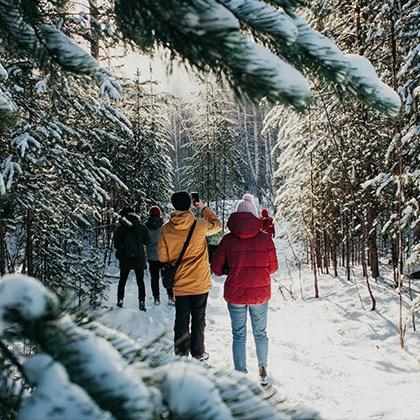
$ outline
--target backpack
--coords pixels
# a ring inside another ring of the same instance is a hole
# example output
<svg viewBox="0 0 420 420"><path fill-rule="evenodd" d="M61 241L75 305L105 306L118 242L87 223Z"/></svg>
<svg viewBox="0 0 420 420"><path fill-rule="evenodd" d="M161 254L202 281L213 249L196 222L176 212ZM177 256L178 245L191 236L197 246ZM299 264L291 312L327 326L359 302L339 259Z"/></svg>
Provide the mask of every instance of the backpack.
<svg viewBox="0 0 420 420"><path fill-rule="evenodd" d="M125 259L139 259L143 257L144 250L142 249L143 245L135 229L132 228L128 230L125 236L122 249L122 257Z"/></svg>

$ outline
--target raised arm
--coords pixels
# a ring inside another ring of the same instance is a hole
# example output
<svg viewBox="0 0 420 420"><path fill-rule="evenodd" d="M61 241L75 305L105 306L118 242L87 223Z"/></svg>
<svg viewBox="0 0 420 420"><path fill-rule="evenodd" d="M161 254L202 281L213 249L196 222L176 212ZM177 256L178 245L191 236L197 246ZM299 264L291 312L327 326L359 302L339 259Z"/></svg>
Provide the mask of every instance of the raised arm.
<svg viewBox="0 0 420 420"><path fill-rule="evenodd" d="M207 235L211 235L219 232L222 228L222 223L214 211L207 207L201 202L198 202L194 204L197 207L202 211L203 217L205 219L206 223L206 229Z"/></svg>

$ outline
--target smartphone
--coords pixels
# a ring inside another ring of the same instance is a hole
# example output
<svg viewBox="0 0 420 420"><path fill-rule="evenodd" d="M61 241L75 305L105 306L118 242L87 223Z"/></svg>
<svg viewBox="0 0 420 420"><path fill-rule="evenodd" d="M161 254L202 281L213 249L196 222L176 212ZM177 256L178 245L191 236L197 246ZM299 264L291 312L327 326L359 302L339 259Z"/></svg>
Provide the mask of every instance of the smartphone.
<svg viewBox="0 0 420 420"><path fill-rule="evenodd" d="M195 203L200 201L199 196L197 192L192 192L190 195L191 199L193 203L194 205Z"/></svg>

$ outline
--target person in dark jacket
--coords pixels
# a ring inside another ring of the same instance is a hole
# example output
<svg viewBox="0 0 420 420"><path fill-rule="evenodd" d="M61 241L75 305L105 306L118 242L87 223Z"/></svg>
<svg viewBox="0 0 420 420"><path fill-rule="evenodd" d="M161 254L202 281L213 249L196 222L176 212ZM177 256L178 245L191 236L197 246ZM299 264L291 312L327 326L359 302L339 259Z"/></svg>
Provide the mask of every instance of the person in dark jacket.
<svg viewBox="0 0 420 420"><path fill-rule="evenodd" d="M231 232L224 236L212 260L211 266L214 273L219 276L228 273L224 286L224 297L228 304L228 308L231 319L233 341L232 348L235 369L247 373L246 359L247 313L249 312L251 320L259 368L260 382L263 386L268 384L267 368L268 350L268 339L266 331L267 321L268 302L271 296L271 280L270 275L278 270L278 264L275 246L271 237L261 231L263 222L257 217L257 210L251 194L246 194L238 204L235 212L230 217L227 226Z"/></svg>
<svg viewBox="0 0 420 420"><path fill-rule="evenodd" d="M117 306L122 308L123 304L125 288L128 277L131 270L135 271L138 289L139 310L146 311L145 302L144 270L146 267L146 259L144 246L149 244L150 239L148 230L145 225L140 222L139 216L135 214L134 210L130 208L124 208L121 212L121 218L120 223L115 232L114 237L114 245L116 249L116 257L119 261L120 269L120 277L118 285Z"/></svg>
<svg viewBox="0 0 420 420"><path fill-rule="evenodd" d="M151 286L155 304L160 304L160 272L162 265L159 260L157 250L163 221L161 213L161 209L157 206L152 206L149 210L149 217L146 226L149 230L150 242L147 249L149 268L151 279ZM167 289L168 299L168 304L174 305L175 303L172 289Z"/></svg>
<svg viewBox="0 0 420 420"><path fill-rule="evenodd" d="M274 238L275 236L275 228L272 217L270 217L267 209L263 209L261 213L261 217L260 219L262 222L262 231Z"/></svg>

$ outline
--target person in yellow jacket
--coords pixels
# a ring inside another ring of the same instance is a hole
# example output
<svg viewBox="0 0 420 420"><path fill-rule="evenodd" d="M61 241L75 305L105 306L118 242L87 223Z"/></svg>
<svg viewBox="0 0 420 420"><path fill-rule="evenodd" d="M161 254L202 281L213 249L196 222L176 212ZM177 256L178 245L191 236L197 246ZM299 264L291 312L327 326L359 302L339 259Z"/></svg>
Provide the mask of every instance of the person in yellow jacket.
<svg viewBox="0 0 420 420"><path fill-rule="evenodd" d="M198 219L188 247L175 275L173 291L175 298L175 307L176 311L174 331L174 343L175 353L179 355L191 356L201 360L206 360L209 354L205 352L204 340L205 316L208 293L211 287L211 275L208 254L206 236L214 234L222 229L222 223L214 212L199 201L193 204L202 211L203 218ZM170 199L176 211L171 214L169 221L162 226L158 247L158 257L160 262L175 265L191 227L196 218L191 211L192 202L188 192L175 192Z"/></svg>

